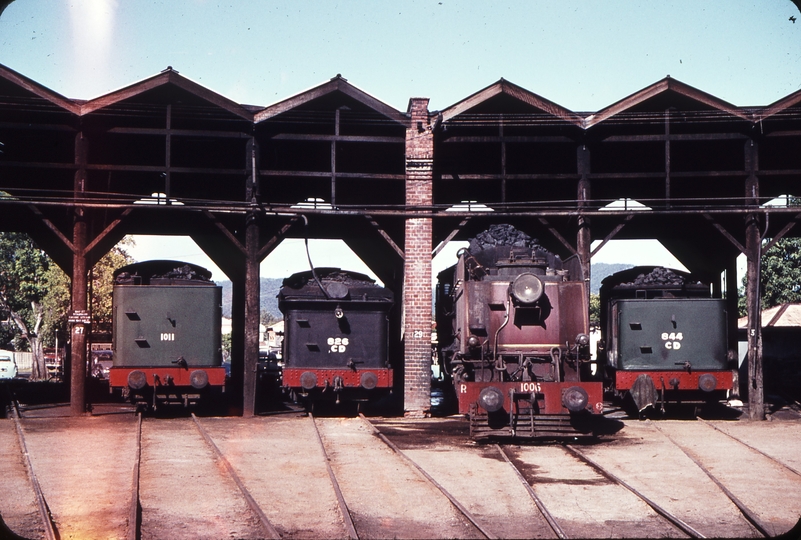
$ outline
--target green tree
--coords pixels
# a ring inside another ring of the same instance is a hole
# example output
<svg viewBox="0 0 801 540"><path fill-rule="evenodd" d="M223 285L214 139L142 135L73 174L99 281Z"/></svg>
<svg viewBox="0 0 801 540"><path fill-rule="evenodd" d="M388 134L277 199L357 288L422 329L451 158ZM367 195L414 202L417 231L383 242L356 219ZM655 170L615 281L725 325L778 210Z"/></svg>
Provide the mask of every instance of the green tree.
<svg viewBox="0 0 801 540"><path fill-rule="evenodd" d="M589 300L589 319L591 323L600 323L600 312L601 308L600 303L600 298L599 294L591 293Z"/></svg>
<svg viewBox="0 0 801 540"><path fill-rule="evenodd" d="M48 271L52 263L45 253L35 245L25 233L0 233L0 309L7 316L9 323L3 326L0 336L5 347L14 341L16 348L28 349L33 353L32 380L39 380L47 378L47 372L44 361L43 344L40 338L40 332L45 321L45 310L41 300L47 295L48 283Z"/></svg>
<svg viewBox="0 0 801 540"><path fill-rule="evenodd" d="M23 233L0 233L0 310L6 313L11 324L4 325L0 331L1 346L10 346L12 342L17 350L30 350L34 356L31 380L47 378L43 347L55 345L57 334L63 344L68 335L67 318L71 304L71 282L68 276L41 250ZM96 332L110 332L112 323L111 292L113 285L113 273L116 268L134 262L125 249L133 245L133 240L127 237L97 262L90 272L90 297L93 328Z"/></svg>
<svg viewBox="0 0 801 540"><path fill-rule="evenodd" d="M779 241L762 255L760 274L760 296L763 309L786 303L801 302L801 238L786 238ZM743 287L740 291L739 306L740 316L746 316L746 300L744 291L747 283L747 275L743 280Z"/></svg>

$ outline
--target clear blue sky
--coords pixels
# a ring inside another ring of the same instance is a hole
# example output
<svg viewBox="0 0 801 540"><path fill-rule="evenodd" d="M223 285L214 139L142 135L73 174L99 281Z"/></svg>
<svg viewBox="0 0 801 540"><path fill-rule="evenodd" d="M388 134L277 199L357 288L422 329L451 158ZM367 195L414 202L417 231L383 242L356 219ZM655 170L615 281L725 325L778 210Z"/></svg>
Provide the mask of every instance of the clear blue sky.
<svg viewBox="0 0 801 540"><path fill-rule="evenodd" d="M14 0L0 16L0 62L67 97L89 99L154 75L169 65L195 81L239 103L267 105L317 85L339 73L364 91L402 111L411 96L431 97L431 110L444 108L503 77L574 111L596 111L668 75L737 105L767 105L801 88L801 12L790 0L685 0L672 2L595 0L510 1L448 0L372 1L98 0ZM327 246L323 250L319 264L327 263ZM263 265L263 276L275 273Z"/></svg>

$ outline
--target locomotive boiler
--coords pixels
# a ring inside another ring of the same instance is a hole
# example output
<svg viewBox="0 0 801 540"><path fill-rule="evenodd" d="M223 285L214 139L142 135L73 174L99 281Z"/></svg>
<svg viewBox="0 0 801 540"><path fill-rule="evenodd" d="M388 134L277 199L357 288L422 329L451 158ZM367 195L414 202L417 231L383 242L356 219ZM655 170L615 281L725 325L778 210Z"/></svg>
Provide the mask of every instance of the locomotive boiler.
<svg viewBox="0 0 801 540"><path fill-rule="evenodd" d="M389 361L389 312L394 302L393 291L378 285L366 275L337 268L317 268L311 271L296 273L284 280L278 295L279 308L284 315L284 327L282 384L293 400L303 402L309 408L319 401L350 402L374 401L387 395L393 387L393 370Z"/></svg>
<svg viewBox="0 0 801 540"><path fill-rule="evenodd" d="M661 267L648 266L628 269L604 278L600 289L602 338L599 348L599 360L606 374L608 387L635 407L631 412L639 414L649 407L658 407L664 412L665 402L701 403L722 401L732 389L736 364L736 352L728 350L726 305L723 299L712 297L709 285L701 282L688 273Z"/></svg>
<svg viewBox="0 0 801 540"><path fill-rule="evenodd" d="M223 390L225 382L225 370L222 366L221 341L221 288L211 281L211 273L202 267L177 261L158 260L136 263L115 270L112 296L113 308L113 361L109 373L110 391L119 390L124 397L137 404L152 408L169 403L180 403L187 406L214 392Z"/></svg>
<svg viewBox="0 0 801 540"><path fill-rule="evenodd" d="M552 438L593 434L593 419L603 412L603 384L585 376L590 359L589 336L588 292L577 265L564 264L559 257L540 246L536 240L509 225L494 225L470 241L470 248L459 251L457 264L439 273L436 308L440 355L452 378L458 400L459 412L469 416L471 436L478 439L491 437Z"/></svg>

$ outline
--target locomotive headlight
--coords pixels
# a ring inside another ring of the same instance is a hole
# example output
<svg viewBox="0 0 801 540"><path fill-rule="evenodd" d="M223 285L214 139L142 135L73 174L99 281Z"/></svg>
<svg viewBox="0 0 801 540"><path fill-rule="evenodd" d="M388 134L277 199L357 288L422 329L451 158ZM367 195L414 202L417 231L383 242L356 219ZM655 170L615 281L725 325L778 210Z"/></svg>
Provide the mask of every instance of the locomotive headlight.
<svg viewBox="0 0 801 540"><path fill-rule="evenodd" d="M510 287L510 292L514 299L521 304L528 305L533 304L539 300L542 296L544 291L544 286L541 280L536 275L529 273L523 273L516 277Z"/></svg>
<svg viewBox="0 0 801 540"><path fill-rule="evenodd" d="M562 397L562 403L565 408L572 412L580 412L586 408L588 401L588 393L582 388L577 386L573 386L564 391Z"/></svg>
<svg viewBox="0 0 801 540"><path fill-rule="evenodd" d="M478 402L480 406L490 413L499 411L504 406L504 397L502 391L496 387L491 386L483 389L481 391L478 398Z"/></svg>
<svg viewBox="0 0 801 540"><path fill-rule="evenodd" d="M707 373L700 376L698 380L698 385L699 389L705 392L711 392L715 390L717 385L717 380L715 376L710 373Z"/></svg>
<svg viewBox="0 0 801 540"><path fill-rule="evenodd" d="M587 334L581 333L577 335L575 340L577 345L583 347L587 347L590 343L590 338Z"/></svg>
<svg viewBox="0 0 801 540"><path fill-rule="evenodd" d="M480 348L481 344L480 340L477 336L471 335L467 340L467 344L468 348L472 349L476 349Z"/></svg>
<svg viewBox="0 0 801 540"><path fill-rule="evenodd" d="M340 319L344 317L344 313L340 305L337 305L334 311L334 314L337 319Z"/></svg>

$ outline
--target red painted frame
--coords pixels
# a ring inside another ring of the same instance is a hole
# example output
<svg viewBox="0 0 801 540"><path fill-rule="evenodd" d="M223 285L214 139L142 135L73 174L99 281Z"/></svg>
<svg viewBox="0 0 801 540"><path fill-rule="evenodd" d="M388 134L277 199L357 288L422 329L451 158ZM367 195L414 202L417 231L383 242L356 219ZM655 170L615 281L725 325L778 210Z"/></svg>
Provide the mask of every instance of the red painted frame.
<svg viewBox="0 0 801 540"><path fill-rule="evenodd" d="M164 382L168 376L172 379L170 386L181 387L185 386L191 387L190 377L192 372L199 370L207 372L209 382L207 386L223 386L225 382L225 368L219 367L191 366L187 368L179 367L152 367L143 366L139 367L111 367L109 371L109 382L111 387L128 387L128 374L133 371L140 371L145 374L148 386L157 388L166 386ZM158 384L155 380L158 375Z"/></svg>
<svg viewBox="0 0 801 540"><path fill-rule="evenodd" d="M325 381L328 381L328 386L332 388L334 377L338 376L341 377L345 388L361 388L361 375L367 372L371 372L375 374L378 380L376 388L391 388L393 385L393 370L388 368L376 369L366 369L355 371L348 369L297 368L285 368L282 370L283 386L293 388L297 388L301 387L300 380L303 373L309 372L314 373L317 377L317 387L321 388L325 387Z"/></svg>
<svg viewBox="0 0 801 540"><path fill-rule="evenodd" d="M477 402L481 390L487 387L494 386L500 389L504 396L504 408L508 411L510 389L513 389L518 392L530 393L534 391L542 397L538 399L541 414L570 414L569 410L562 405L562 391L575 386L583 388L588 394L587 410L594 414L601 414L603 410L603 384L599 382L519 382L463 382L455 383L455 387L458 398L460 414L468 414L470 405Z"/></svg>
<svg viewBox="0 0 801 540"><path fill-rule="evenodd" d="M653 381L655 388L661 389L663 380L666 390L672 390L675 388L668 382L672 379L677 379L679 383L678 390L699 390L698 381L701 376L705 374L710 374L716 377L718 383L715 390L731 390L733 387L733 372L728 370L726 371L695 371L691 372L683 371L616 371L615 380L617 390L626 390L631 389L637 378L641 375L648 375Z"/></svg>

